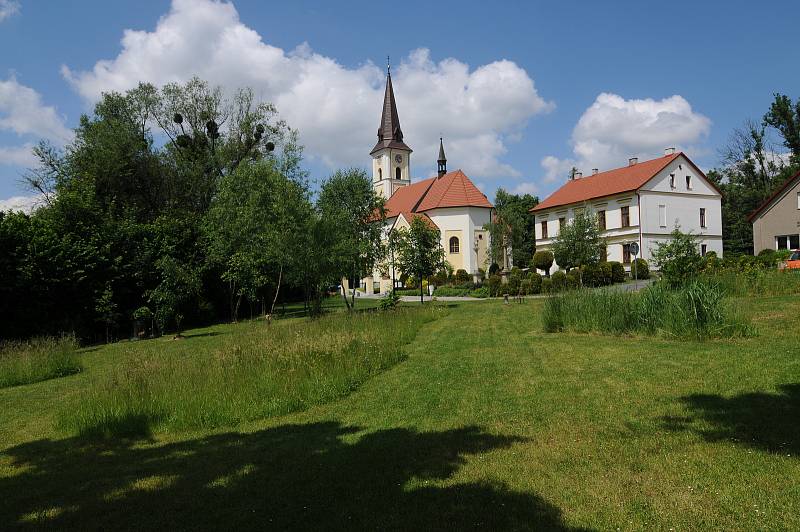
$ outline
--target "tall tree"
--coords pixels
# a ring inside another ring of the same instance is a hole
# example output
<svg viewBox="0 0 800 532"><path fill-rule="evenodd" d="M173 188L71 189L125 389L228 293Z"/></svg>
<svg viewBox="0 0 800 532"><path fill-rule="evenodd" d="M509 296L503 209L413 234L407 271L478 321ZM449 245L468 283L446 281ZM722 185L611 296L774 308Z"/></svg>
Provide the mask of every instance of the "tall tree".
<svg viewBox="0 0 800 532"><path fill-rule="evenodd" d="M503 259L502 255L509 246L512 251L512 261L514 265L523 268L530 266L532 257L535 250L535 216L529 211L539 203L538 197L528 194L520 195L509 193L502 188L498 188L495 199L495 210L493 219L485 228L490 232L490 258L493 262L503 264Z"/></svg>
<svg viewBox="0 0 800 532"><path fill-rule="evenodd" d="M332 269L342 278L349 278L353 283L351 301L343 294L348 310L352 310L355 303L356 281L373 269L383 255L382 235L385 218L385 199L374 192L371 180L363 170L353 168L336 172L322 184L318 201L318 206L323 226L334 234L330 247Z"/></svg>
<svg viewBox="0 0 800 532"><path fill-rule="evenodd" d="M600 261L603 256L604 244L601 238L596 215L588 209L576 212L573 220L562 227L553 242L553 255L556 263L562 268L568 270L572 268L596 263Z"/></svg>
<svg viewBox="0 0 800 532"><path fill-rule="evenodd" d="M792 164L796 166L800 166L800 98L793 104L791 100L788 96L775 93L774 100L769 110L764 117L764 123L777 129L780 133L783 139L783 144L790 151Z"/></svg>
<svg viewBox="0 0 800 532"><path fill-rule="evenodd" d="M413 274L420 282L420 302L424 302L423 279L444 268L446 262L444 250L441 245L441 235L439 230L434 226L428 224L422 216L414 216L408 229L399 229L393 240L396 266L402 273Z"/></svg>

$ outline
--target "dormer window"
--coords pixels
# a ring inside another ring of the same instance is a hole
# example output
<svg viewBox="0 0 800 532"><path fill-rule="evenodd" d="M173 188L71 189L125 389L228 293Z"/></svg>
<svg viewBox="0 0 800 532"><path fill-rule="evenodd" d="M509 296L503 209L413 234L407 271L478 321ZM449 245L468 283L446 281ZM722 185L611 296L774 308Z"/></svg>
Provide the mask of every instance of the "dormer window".
<svg viewBox="0 0 800 532"><path fill-rule="evenodd" d="M692 188L691 175L686 175L686 188L687 190L691 190Z"/></svg>

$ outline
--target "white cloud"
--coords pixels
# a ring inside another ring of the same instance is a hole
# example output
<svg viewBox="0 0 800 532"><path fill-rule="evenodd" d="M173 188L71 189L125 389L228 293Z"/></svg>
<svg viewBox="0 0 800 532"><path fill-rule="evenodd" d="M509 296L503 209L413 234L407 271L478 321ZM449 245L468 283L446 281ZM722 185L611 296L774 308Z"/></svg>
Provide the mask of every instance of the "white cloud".
<svg viewBox="0 0 800 532"><path fill-rule="evenodd" d="M20 3L15 0L0 0L0 22L16 14L20 11Z"/></svg>
<svg viewBox="0 0 800 532"><path fill-rule="evenodd" d="M4 81L0 79L0 130L8 130L20 135L31 135L41 138L46 138L58 143L63 143L71 139L72 133L65 125L64 117L58 114L55 108L44 104L40 94L33 89L19 83L14 76Z"/></svg>
<svg viewBox="0 0 800 532"><path fill-rule="evenodd" d="M510 191L514 194L522 195L527 194L535 195L539 192L539 188L537 184L533 182L520 182Z"/></svg>
<svg viewBox="0 0 800 532"><path fill-rule="evenodd" d="M34 147L33 144L27 143L21 146L11 146L13 147L0 146L0 165L9 165L29 168L35 165L37 160L32 151Z"/></svg>
<svg viewBox="0 0 800 532"><path fill-rule="evenodd" d="M544 181L565 179L571 167L575 166L587 174L593 168L605 170L626 165L628 157L638 156L641 160L663 155L664 148L671 147L688 150L706 138L710 130L711 122L709 118L694 111L688 101L678 94L661 100L647 99L625 99L617 94L601 93L580 118L572 133L571 141L574 157L565 159L548 156L541 160L541 164L545 171Z"/></svg>
<svg viewBox="0 0 800 532"><path fill-rule="evenodd" d="M228 88L252 86L260 98L273 102L290 125L299 129L306 153L332 167L347 165L368 166L368 153L375 142L380 113L384 79L384 71L369 61L353 69L340 64L334 59L314 52L306 43L289 52L266 43L259 34L241 22L234 6L225 2L174 0L170 11L160 19L153 31L125 30L122 40L122 50L116 58L98 61L90 71L75 72L64 66L63 75L90 104L105 90L125 91L143 80L157 84L186 80L195 75ZM515 140L531 116L549 111L554 106L539 95L532 80L524 70L509 60L500 60L474 68L453 58L433 62L427 49L412 50L393 70L393 81L405 139L414 150L415 174L434 167L440 133L444 136L450 167L460 167L471 176L489 178L518 175L517 171L501 161L507 142Z"/></svg>
<svg viewBox="0 0 800 532"><path fill-rule="evenodd" d="M21 211L27 213L31 212L42 204L42 197L39 195L32 195L30 196L17 196L2 200L0 200L0 211Z"/></svg>

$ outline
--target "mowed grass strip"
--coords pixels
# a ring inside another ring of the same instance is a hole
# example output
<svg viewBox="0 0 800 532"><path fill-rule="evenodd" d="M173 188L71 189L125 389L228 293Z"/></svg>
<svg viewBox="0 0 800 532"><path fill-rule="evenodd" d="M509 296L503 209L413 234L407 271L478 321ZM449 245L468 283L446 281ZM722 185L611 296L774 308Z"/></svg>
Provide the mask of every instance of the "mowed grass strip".
<svg viewBox="0 0 800 532"><path fill-rule="evenodd" d="M403 346L413 340L421 326L447 312L442 307L430 305L422 309L399 308L394 311L330 315L314 320L287 320L268 325L262 321L249 323L234 337L225 338L211 349L189 355L179 356L163 347L164 340L128 344L115 369L93 378L75 406L62 409L60 423L65 430L79 435L134 436L152 432L215 428L293 412L347 395L369 378L404 359Z"/></svg>
<svg viewBox="0 0 800 532"><path fill-rule="evenodd" d="M78 341L72 336L65 336L60 338L46 337L36 338L26 341L20 341L0 342L0 388L23 385L65 376L79 372L82 367L78 359Z"/></svg>
<svg viewBox="0 0 800 532"><path fill-rule="evenodd" d="M800 301L795 297L750 297L736 302L748 306L759 333L757 337L697 340L635 335L543 333L541 322L542 300L506 305L498 301L456 304L441 318L426 323L403 349L404 361L376 374L346 397L282 416L245 422L237 426L158 432L147 439L91 439L68 437L44 423L54 403L77 408L92 374L113 373L132 347L119 344L85 354L86 371L70 377L0 391L0 405L31 419L27 425L15 423L0 441L0 528L127 529L269 528L274 529L485 529L489 530L632 529L797 530L800 526L800 373L796 333L800 323ZM187 332L187 340L157 344L179 359L201 358L229 343L248 339L250 323Z"/></svg>

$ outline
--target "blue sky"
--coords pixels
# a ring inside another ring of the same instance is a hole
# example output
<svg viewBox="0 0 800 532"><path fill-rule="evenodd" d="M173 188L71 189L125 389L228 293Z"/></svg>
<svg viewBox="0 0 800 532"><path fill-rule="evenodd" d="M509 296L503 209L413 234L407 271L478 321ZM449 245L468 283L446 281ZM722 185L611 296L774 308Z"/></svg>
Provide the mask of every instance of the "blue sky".
<svg viewBox="0 0 800 532"><path fill-rule="evenodd" d="M198 75L225 86L252 85L259 97L273 101L307 146L307 165L316 179L345 164L367 166L378 123L385 57L391 55L400 116L407 143L413 148L412 175L424 179L434 170L438 136L444 134L450 168L461 167L491 197L498 186L545 196L563 181L570 166L605 169L625 164L628 156L653 157L670 145L686 150L703 169L718 164L717 150L746 118L761 119L776 91L800 98L800 42L796 37L800 4L793 2L726 2L724 7L705 2L513 2L490 4L483 2L264 2L240 0L226 6L203 0L134 2L0 0L0 199L31 194L18 184L26 159L24 148L44 136L58 143L103 90L127 88L140 79L160 83ZM123 44L125 30L137 30Z"/></svg>

